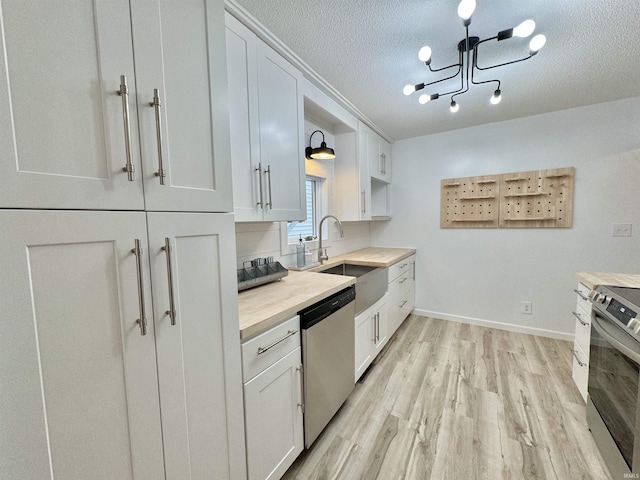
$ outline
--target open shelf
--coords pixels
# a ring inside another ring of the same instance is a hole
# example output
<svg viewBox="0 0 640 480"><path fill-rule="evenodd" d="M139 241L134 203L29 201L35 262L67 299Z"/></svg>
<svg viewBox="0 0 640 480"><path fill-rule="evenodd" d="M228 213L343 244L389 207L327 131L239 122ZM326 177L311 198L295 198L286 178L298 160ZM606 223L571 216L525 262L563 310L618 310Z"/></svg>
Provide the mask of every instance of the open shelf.
<svg viewBox="0 0 640 480"><path fill-rule="evenodd" d="M493 222L496 220L492 219L452 219L451 222Z"/></svg>
<svg viewBox="0 0 640 480"><path fill-rule="evenodd" d="M503 178L503 181L505 182L509 182L524 181L528 179L526 178L520 177L516 177L514 178Z"/></svg>
<svg viewBox="0 0 640 480"><path fill-rule="evenodd" d="M524 193L506 194L502 196L506 198L511 197L518 197L539 196L543 196L551 194L548 192L526 192L528 193Z"/></svg>
<svg viewBox="0 0 640 480"><path fill-rule="evenodd" d="M448 184L444 184L443 187L452 187L459 186L462 184L458 183L450 183Z"/></svg>
<svg viewBox="0 0 640 480"><path fill-rule="evenodd" d="M476 183L479 184L488 184L497 183L497 181L495 180L477 180Z"/></svg>
<svg viewBox="0 0 640 480"><path fill-rule="evenodd" d="M521 218L504 218L501 220L510 222L513 221L555 221L557 217L525 217Z"/></svg>
<svg viewBox="0 0 640 480"><path fill-rule="evenodd" d="M470 200L489 199L493 199L497 197L495 195L491 195L489 196L477 196L461 197L457 200Z"/></svg>

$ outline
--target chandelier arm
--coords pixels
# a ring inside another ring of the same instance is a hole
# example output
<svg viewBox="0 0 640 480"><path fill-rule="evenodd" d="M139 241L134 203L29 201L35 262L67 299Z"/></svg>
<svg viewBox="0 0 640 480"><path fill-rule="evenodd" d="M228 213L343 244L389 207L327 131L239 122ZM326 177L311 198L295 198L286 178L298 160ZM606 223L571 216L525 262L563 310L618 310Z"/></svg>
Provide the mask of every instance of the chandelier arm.
<svg viewBox="0 0 640 480"><path fill-rule="evenodd" d="M459 67L457 72L454 74L448 77L424 84L422 88L431 85L438 83L454 78L459 75L462 69L462 65L456 65Z"/></svg>
<svg viewBox="0 0 640 480"><path fill-rule="evenodd" d="M529 59L534 55L530 55L528 56L520 59L495 65L486 67L481 67L476 64L476 68L479 70L487 70L495 68L512 64L521 62Z"/></svg>
<svg viewBox="0 0 640 480"><path fill-rule="evenodd" d="M459 64L454 64L444 67L436 69L433 69L430 64L426 65L428 66L430 71L433 72L437 72L451 68L456 67L462 67L461 63L457 63Z"/></svg>
<svg viewBox="0 0 640 480"><path fill-rule="evenodd" d="M486 67L482 67L477 64L478 46L483 43L488 41L497 39L499 36L494 36L480 41L475 45L474 50L474 58L473 65L476 69L481 70L487 70L499 67L521 62L527 60L533 56L531 54L527 57L508 62Z"/></svg>
<svg viewBox="0 0 640 480"><path fill-rule="evenodd" d="M471 80L472 84L477 85L496 82L498 83L497 89L500 89L501 83L501 81L497 79L493 80L479 81L475 81L474 78L474 71L477 67L477 49L474 48L472 66L471 76Z"/></svg>
<svg viewBox="0 0 640 480"><path fill-rule="evenodd" d="M469 30L468 25L465 25L465 48L467 56L466 61L466 88L464 85L465 75L462 76L462 85L460 90L452 95L451 99L453 103L455 96L461 95L469 91L469 68L471 59L470 56L471 52L469 46ZM464 53L460 52L462 58Z"/></svg>

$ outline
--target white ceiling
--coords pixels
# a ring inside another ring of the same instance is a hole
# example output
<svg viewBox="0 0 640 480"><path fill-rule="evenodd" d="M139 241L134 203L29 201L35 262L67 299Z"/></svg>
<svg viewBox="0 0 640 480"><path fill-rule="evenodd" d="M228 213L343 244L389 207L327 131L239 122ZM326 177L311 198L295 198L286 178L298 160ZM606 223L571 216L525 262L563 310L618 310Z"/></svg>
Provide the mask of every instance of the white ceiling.
<svg viewBox="0 0 640 480"><path fill-rule="evenodd" d="M488 102L496 84L472 86L468 93L456 98L461 107L456 114L449 112L449 97L419 105L417 93L407 97L402 94L403 85L432 81L444 77L447 72L431 73L417 58L418 49L426 43L433 48L432 67L437 68L457 62L457 43L465 37L462 22L457 15L457 0L235 0L353 104L389 137L396 140L640 95L640 0L478 0L469 33L482 38L495 36L498 31L513 27L529 17L536 21L536 33L546 34L547 43L540 53L527 61L483 72L476 80L497 78L502 81L502 102L495 107ZM479 63L484 66L524 57L528 54L528 39L513 38L502 42L486 42L479 51ZM432 93L448 91L445 83L423 90Z"/></svg>

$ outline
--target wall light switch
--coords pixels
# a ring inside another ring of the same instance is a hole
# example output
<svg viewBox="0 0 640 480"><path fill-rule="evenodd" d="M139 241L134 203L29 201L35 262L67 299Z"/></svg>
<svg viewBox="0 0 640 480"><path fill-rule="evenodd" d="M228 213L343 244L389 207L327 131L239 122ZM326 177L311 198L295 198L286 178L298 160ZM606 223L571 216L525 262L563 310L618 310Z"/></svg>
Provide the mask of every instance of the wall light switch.
<svg viewBox="0 0 640 480"><path fill-rule="evenodd" d="M632 223L614 223L612 227L612 237L632 237Z"/></svg>

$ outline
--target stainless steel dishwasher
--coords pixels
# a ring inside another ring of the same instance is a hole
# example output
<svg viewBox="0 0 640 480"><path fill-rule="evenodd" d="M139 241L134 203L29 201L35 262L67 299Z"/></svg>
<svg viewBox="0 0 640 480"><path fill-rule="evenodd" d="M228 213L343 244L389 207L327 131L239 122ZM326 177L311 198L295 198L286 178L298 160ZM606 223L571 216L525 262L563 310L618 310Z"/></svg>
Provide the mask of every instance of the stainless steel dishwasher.
<svg viewBox="0 0 640 480"><path fill-rule="evenodd" d="M304 397L305 401L304 420L304 432L305 448L309 448L354 389L354 370L355 366L354 347L355 288L351 286L299 312L302 332L302 351L304 371Z"/></svg>

